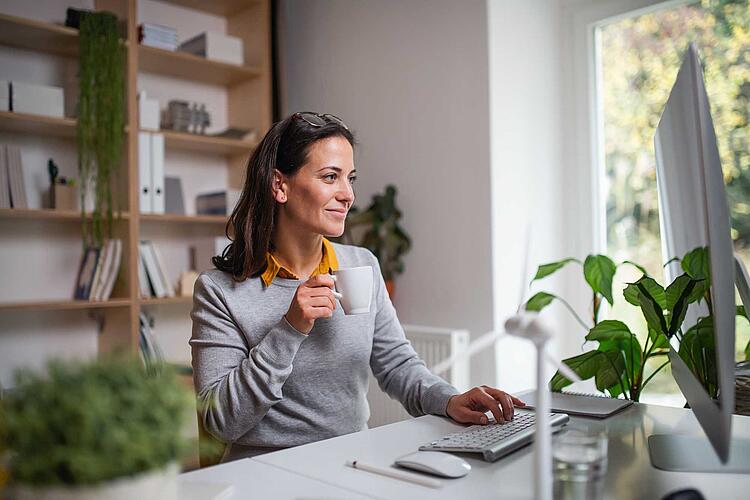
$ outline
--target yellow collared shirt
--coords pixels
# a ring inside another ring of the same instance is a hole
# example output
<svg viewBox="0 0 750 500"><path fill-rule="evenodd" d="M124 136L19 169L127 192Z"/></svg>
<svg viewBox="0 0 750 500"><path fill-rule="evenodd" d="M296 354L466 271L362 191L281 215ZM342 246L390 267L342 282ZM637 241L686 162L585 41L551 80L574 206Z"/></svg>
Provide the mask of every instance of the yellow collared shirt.
<svg viewBox="0 0 750 500"><path fill-rule="evenodd" d="M275 277L290 279L300 279L296 275L281 265L275 257L268 251L266 257L267 265L266 269L261 276L265 286L269 286ZM322 257L319 265L312 273L310 277L338 270L338 261L332 244L324 237L323 242Z"/></svg>

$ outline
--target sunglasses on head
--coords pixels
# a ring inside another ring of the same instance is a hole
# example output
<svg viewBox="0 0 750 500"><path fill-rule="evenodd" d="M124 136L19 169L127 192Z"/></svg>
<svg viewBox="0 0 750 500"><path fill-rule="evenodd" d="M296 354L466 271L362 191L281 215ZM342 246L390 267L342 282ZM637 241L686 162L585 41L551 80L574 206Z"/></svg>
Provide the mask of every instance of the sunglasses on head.
<svg viewBox="0 0 750 500"><path fill-rule="evenodd" d="M343 127L344 129L349 130L348 126L339 118L331 114L322 114L311 112L298 112L293 115L294 117L302 120L313 127L321 127L329 123L334 123Z"/></svg>

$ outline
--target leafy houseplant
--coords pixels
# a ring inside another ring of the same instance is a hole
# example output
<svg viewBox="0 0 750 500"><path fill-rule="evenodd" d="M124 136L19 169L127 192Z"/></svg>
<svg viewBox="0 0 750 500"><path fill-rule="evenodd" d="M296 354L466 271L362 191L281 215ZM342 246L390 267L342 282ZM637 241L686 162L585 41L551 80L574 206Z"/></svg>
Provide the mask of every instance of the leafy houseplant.
<svg viewBox="0 0 750 500"><path fill-rule="evenodd" d="M80 193L82 212L85 212L87 191L90 185L94 185L94 208L92 214L90 235L86 217L82 216L84 245L102 246L105 230L105 216L107 234L111 237L114 203L112 191L121 163L125 105L124 88L124 51L119 38L116 15L106 12L84 12L81 17L79 42L80 56L79 68L80 90L77 127L78 169L81 182Z"/></svg>
<svg viewBox="0 0 750 500"><path fill-rule="evenodd" d="M626 301L640 309L647 323L648 335L643 346L627 325L619 320L599 320L599 310L603 299L613 306L612 281L618 266L608 257L601 255L589 255L583 263L584 277L592 291L592 326L587 325L566 301L548 292L538 292L526 302L525 310L540 311L555 300L561 300L587 331L586 340L599 342L597 348L562 361L583 379L594 378L598 390L608 392L611 397L622 396L637 402L645 387L659 371L667 365L670 339L676 336L680 342L679 355L702 382L710 396L715 397L717 391L715 370L708 251L700 247L687 253L680 261L683 273L665 288L651 278L642 266L627 260L619 265L633 265L643 273L641 278L624 289L623 296ZM681 328L689 305L697 302L705 302L709 313L683 333ZM569 263L581 261L570 258L540 266L532 282L549 276ZM558 391L573 383L557 371L550 383L551 390ZM645 372L647 359L664 356L665 361L646 377ZM738 314L744 315L744 308L738 308Z"/></svg>
<svg viewBox="0 0 750 500"><path fill-rule="evenodd" d="M404 272L404 265L401 257L410 250L411 240L399 223L402 214L396 205L396 197L397 191L394 185L387 185L384 194L377 194L373 196L372 204L365 210L361 211L353 206L346 221L346 229L342 238L345 243L355 244L368 248L378 258L383 276L390 296L393 297L393 281L396 275ZM363 231L360 238L355 239L354 235L359 229Z"/></svg>
<svg viewBox="0 0 750 500"><path fill-rule="evenodd" d="M92 489L104 498L106 486L119 478L137 479L151 472L175 469L174 464L186 449L181 433L188 414L190 395L178 382L174 373L165 368L148 373L138 361L110 361L79 364L55 362L49 364L46 376L26 371L16 373L16 387L0 404L0 449L10 450L11 482L23 491L31 491L35 494L57 491L79 498L90 496Z"/></svg>

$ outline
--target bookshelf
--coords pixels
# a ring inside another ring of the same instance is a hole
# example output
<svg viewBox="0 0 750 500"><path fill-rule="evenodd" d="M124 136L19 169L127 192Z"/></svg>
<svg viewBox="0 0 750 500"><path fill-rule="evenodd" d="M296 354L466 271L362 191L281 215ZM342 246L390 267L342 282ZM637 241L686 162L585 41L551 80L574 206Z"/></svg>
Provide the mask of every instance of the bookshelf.
<svg viewBox="0 0 750 500"><path fill-rule="evenodd" d="M195 101L200 101L200 93L209 85L212 92L221 94L224 107L219 114L231 126L256 129L258 138L272 125L271 25L269 0L94 0L95 9L113 12L125 23L127 36L122 40L126 55L126 122L119 192L114 193L122 202L122 211L116 220L114 236L123 240L123 254L120 272L110 300L102 302L23 297L15 298L6 289L0 302L0 313L17 316L42 311L84 311L96 318L97 350L102 355L124 348L137 353L139 342L139 313L143 307L166 306L188 322L191 297L140 298L138 282L138 244L141 239L167 234L172 245L187 247L196 235L223 235L228 218L224 216L141 214L139 210L138 155L138 91L158 80L161 89L175 88L175 98L183 98L193 84L197 87ZM226 34L243 39L245 65L235 65L213 61L193 55L143 46L138 43L137 25L141 22L170 23L150 18L149 12L177 8L181 17L218 16ZM181 159L187 156L207 163L207 168L224 168L221 177L226 179L225 188L241 189L246 161L258 142L199 135L163 130L167 155L177 158L171 173L187 179L195 169L180 170ZM0 13L0 46L19 49L17 57L58 57L77 63L79 31L50 22ZM16 230L25 240L40 239L34 244L54 246L56 237L63 233L72 247L80 236L80 212L36 208L32 209L0 209L0 223L11 240ZM76 121L73 117L57 118L0 111L0 133L20 138L21 146L29 139L62 143L75 152ZM189 328L180 332L187 344ZM13 79L13 69L8 69L4 78ZM160 98L160 108L166 107L167 101ZM186 190L185 203L192 202ZM0 327L0 343L4 328ZM70 281L71 296L74 283Z"/></svg>

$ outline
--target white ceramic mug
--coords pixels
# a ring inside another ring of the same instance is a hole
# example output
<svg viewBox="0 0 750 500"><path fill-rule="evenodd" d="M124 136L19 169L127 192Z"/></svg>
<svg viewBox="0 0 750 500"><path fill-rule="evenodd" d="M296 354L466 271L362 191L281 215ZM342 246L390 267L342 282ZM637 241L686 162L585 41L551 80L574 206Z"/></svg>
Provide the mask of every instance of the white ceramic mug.
<svg viewBox="0 0 750 500"><path fill-rule="evenodd" d="M373 271L371 266L362 266L334 271L335 289L334 294L339 300L345 314L350 315L364 314L369 313L372 295L373 279Z"/></svg>

